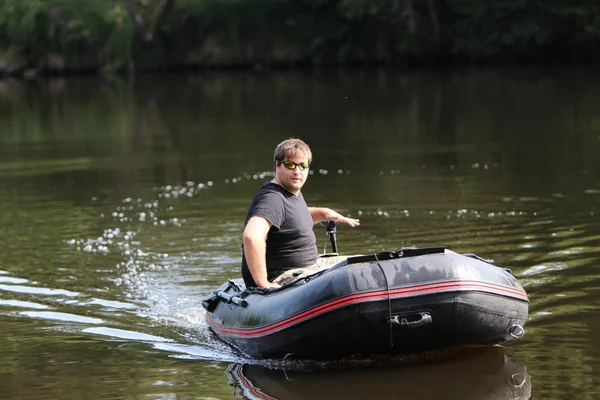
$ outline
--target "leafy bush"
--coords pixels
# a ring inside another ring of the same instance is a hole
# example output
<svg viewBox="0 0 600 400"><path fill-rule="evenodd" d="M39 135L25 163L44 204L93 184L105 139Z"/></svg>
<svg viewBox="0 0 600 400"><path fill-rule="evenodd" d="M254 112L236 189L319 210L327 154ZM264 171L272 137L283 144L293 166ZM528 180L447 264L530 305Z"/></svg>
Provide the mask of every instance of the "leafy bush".
<svg viewBox="0 0 600 400"><path fill-rule="evenodd" d="M368 0L0 0L0 54L11 54L29 68L101 68L108 70L178 66L244 65L286 63L329 64L366 63L449 62L458 60L497 61L548 60L588 60L593 58L600 43L600 4L592 0L555 1L551 0L504 0L492 1L470 0Z"/></svg>

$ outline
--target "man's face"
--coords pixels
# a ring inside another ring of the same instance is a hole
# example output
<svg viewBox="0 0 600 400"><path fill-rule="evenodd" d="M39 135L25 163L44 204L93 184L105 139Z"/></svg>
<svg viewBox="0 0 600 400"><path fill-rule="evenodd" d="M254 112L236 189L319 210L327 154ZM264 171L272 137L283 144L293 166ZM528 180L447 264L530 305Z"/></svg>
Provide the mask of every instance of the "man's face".
<svg viewBox="0 0 600 400"><path fill-rule="evenodd" d="M292 193L297 195L305 183L308 176L309 168L303 169L296 164L308 163L308 158L303 154L298 154L288 157L283 161L289 162L287 166L293 166L293 169L289 169L283 162L276 162L276 171L275 180L279 183L287 190ZM291 165L292 163L296 163L295 165Z"/></svg>

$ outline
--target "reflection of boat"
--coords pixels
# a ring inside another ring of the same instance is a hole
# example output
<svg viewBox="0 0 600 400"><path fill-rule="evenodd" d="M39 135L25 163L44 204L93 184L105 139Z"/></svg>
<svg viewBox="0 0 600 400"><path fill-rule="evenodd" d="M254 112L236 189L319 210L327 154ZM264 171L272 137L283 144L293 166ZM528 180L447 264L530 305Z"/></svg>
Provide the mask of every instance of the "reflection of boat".
<svg viewBox="0 0 600 400"><path fill-rule="evenodd" d="M259 365L233 364L227 370L230 382L236 389L236 395L248 399L273 399L288 400L317 398L322 399L362 399L366 398L405 399L462 399L492 400L509 399L530 399L532 395L532 385L525 367L505 356L501 347L495 345L469 349L442 360L397 366L356 369L326 369L308 372L267 369Z"/></svg>
<svg viewBox="0 0 600 400"><path fill-rule="evenodd" d="M476 256L463 255L441 248L407 249L370 255L337 258L338 263L329 268L289 273L291 282L274 291L246 290L241 280L231 281L223 285L203 302L211 329L225 341L249 355L258 358L277 358L289 356L294 358L331 359L357 354L367 355L404 353L467 344L490 344L501 343L521 336L528 312L528 299L526 293L509 271L495 266Z"/></svg>

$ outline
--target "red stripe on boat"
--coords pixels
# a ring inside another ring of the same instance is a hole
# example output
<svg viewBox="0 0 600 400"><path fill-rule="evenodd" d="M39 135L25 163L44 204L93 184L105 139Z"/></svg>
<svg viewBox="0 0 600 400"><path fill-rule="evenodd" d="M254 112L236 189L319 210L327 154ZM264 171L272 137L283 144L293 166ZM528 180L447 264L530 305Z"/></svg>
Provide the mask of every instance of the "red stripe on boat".
<svg viewBox="0 0 600 400"><path fill-rule="evenodd" d="M223 326L214 321L211 316L207 314L208 321L215 330L224 335L243 337L254 337L268 335L323 313L352 304L382 300L386 300L388 296L388 290L379 290L370 292L363 292L347 296L328 302L272 324L256 328L232 328ZM515 298L525 301L529 301L526 292L519 288L510 287L479 281L449 281L451 282L436 283L409 287L390 289L389 293L390 299L395 299L414 296L452 291L477 291Z"/></svg>

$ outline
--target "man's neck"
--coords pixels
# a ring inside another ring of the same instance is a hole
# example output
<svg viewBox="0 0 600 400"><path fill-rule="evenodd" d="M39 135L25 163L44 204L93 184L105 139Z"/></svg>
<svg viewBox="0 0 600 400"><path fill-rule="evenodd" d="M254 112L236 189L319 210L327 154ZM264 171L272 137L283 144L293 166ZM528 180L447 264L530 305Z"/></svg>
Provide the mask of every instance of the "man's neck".
<svg viewBox="0 0 600 400"><path fill-rule="evenodd" d="M295 196L298 196L300 193L300 191L296 192L296 193L289 190L284 186L275 178L271 181L271 182L278 185L283 188L283 189L287 191Z"/></svg>

